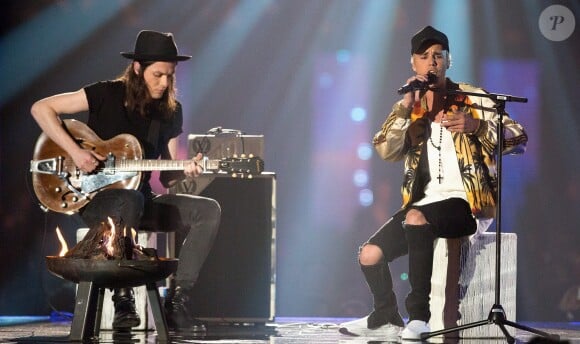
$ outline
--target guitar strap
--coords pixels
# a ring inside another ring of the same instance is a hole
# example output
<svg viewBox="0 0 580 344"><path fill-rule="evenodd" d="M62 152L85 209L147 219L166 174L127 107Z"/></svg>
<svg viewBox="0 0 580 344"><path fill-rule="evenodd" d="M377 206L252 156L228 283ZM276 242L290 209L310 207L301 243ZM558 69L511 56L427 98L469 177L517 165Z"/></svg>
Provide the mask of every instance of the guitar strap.
<svg viewBox="0 0 580 344"><path fill-rule="evenodd" d="M148 139L146 140L152 144L154 148L160 152L162 157L166 159L169 158L169 153L167 149L167 146L163 146L159 147L159 137L160 121L157 119L152 119L149 128L148 135Z"/></svg>

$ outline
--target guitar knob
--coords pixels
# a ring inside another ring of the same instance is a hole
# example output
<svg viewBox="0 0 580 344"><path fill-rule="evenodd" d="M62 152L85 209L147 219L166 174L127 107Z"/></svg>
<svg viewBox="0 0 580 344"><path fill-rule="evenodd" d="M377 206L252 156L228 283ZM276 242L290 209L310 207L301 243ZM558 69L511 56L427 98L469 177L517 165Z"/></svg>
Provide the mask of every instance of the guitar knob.
<svg viewBox="0 0 580 344"><path fill-rule="evenodd" d="M72 198L73 202L76 202L74 203L78 202L78 197L77 196L73 196Z"/></svg>
<svg viewBox="0 0 580 344"><path fill-rule="evenodd" d="M67 208L67 203L66 202L62 202L61 204L61 208L64 208L62 209Z"/></svg>
<svg viewBox="0 0 580 344"><path fill-rule="evenodd" d="M59 187L56 187L55 190L55 192L59 193L63 190Z"/></svg>

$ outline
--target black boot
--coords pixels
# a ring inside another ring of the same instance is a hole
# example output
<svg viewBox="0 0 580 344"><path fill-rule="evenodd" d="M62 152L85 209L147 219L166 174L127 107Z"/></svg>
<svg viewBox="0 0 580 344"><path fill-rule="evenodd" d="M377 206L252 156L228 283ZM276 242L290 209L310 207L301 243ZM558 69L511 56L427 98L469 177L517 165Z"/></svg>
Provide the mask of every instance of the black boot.
<svg viewBox="0 0 580 344"><path fill-rule="evenodd" d="M398 311L397 301L393 289L392 279L388 265L385 263L378 263L380 264L366 266L361 264L361 269L365 277L365 279L373 296L374 309L367 319L369 329L377 328L388 323L402 327L405 325Z"/></svg>
<svg viewBox="0 0 580 344"><path fill-rule="evenodd" d="M140 325L140 317L136 311L134 295L132 288L114 288L114 294L112 298L115 309L115 313L113 323L113 329L129 329Z"/></svg>
<svg viewBox="0 0 580 344"><path fill-rule="evenodd" d="M434 236L431 224L419 225L409 225L405 224L405 234L407 239L409 251L409 279L411 290L406 299L406 307L409 314L409 320L420 320L428 323L431 315L429 306L430 296L434 246L435 234Z"/></svg>
<svg viewBox="0 0 580 344"><path fill-rule="evenodd" d="M189 296L192 290L192 287L188 287L177 285L172 281L170 288L168 291L164 304L168 327L174 330L179 329L196 332L201 332L206 330L204 323L192 317L188 308Z"/></svg>

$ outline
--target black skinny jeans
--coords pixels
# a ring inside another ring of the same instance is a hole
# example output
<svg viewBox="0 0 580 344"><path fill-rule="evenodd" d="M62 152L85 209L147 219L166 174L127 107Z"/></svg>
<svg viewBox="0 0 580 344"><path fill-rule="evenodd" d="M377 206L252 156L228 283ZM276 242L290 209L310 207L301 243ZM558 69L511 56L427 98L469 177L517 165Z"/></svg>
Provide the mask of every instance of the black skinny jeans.
<svg viewBox="0 0 580 344"><path fill-rule="evenodd" d="M102 222L106 222L108 217L113 218L129 229L149 231L170 232L174 231L176 235L176 256L180 261L175 276L177 285L191 287L196 281L202 266L211 249L217 233L220 221L221 211L219 204L213 199L198 196L182 194L165 194L146 199L142 193L136 190L114 189L100 191L83 210L81 216L86 225L92 230L96 230Z"/></svg>

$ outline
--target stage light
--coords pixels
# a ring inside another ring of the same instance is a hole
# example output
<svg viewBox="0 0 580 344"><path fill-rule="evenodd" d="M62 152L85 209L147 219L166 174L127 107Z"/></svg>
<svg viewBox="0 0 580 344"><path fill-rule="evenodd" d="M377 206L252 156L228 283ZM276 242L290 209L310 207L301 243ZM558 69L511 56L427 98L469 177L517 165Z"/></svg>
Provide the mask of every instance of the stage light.
<svg viewBox="0 0 580 344"><path fill-rule="evenodd" d="M361 122L365 120L367 116L366 111L364 108L358 107L356 107L351 110L351 119L356 122Z"/></svg>
<svg viewBox="0 0 580 344"><path fill-rule="evenodd" d="M359 204L366 207L372 205L374 200L373 192L371 190L367 189L361 189L359 193Z"/></svg>
<svg viewBox="0 0 580 344"><path fill-rule="evenodd" d="M435 27L446 34L451 42L450 49L453 60L462 62L454 65L448 70L447 75L453 79L464 80L473 80L473 68L472 61L474 61L472 54L473 48L473 39L471 35L472 30L471 27L472 22L469 15L471 11L471 5L469 1L455 2L444 0L435 0L433 7L432 22ZM447 13L454 13L455 20L451 22L445 19ZM475 33L476 37L479 34Z"/></svg>
<svg viewBox="0 0 580 344"><path fill-rule="evenodd" d="M10 80L10 82L4 82L0 92L0 107L6 101L33 82L37 77L51 68L61 59L65 57L91 35L127 6L128 2L118 1L102 1L85 3L81 1L72 1L65 4L57 3L49 6L30 20L12 30L8 34L4 34L0 40L0 63L2 67L4 80ZM42 58L42 63L39 63L39 51Z"/></svg>
<svg viewBox="0 0 580 344"><path fill-rule="evenodd" d="M366 187L368 184L369 179L368 172L368 171L360 169L356 169L354 173L353 178L353 183L358 187Z"/></svg>
<svg viewBox="0 0 580 344"><path fill-rule="evenodd" d="M370 143L360 143L357 149L357 152L358 158L365 161L369 160L372 156L373 152L373 148Z"/></svg>

